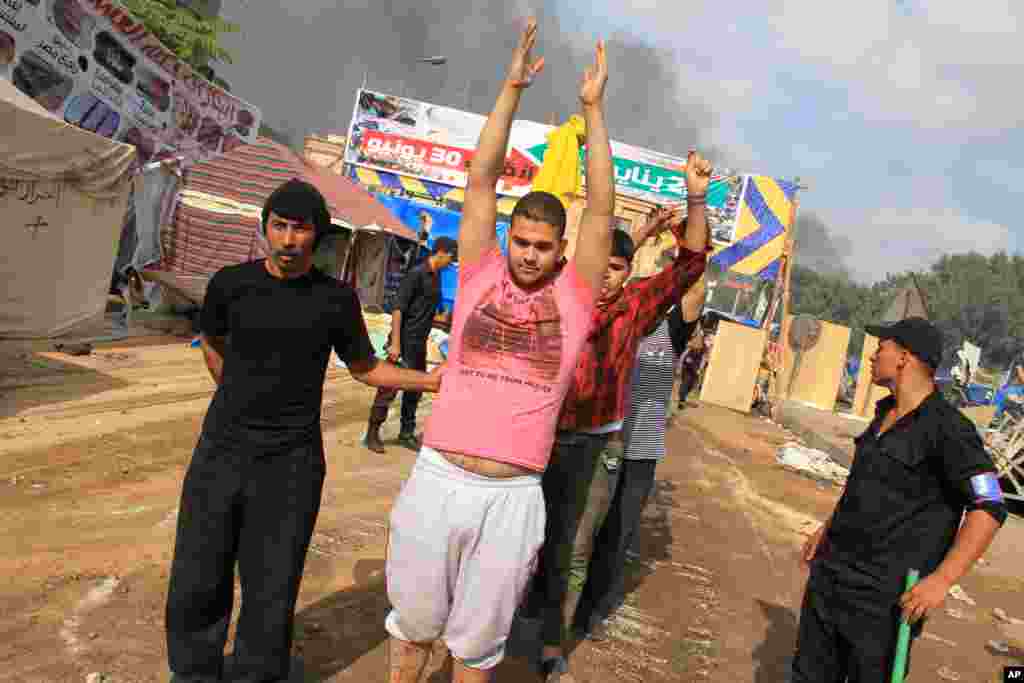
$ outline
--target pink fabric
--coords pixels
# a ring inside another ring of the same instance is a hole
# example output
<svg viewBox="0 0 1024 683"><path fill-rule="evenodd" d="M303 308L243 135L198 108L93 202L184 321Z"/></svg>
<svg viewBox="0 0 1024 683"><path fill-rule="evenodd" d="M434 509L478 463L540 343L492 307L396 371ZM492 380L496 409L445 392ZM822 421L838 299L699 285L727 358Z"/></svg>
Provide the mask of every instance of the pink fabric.
<svg viewBox="0 0 1024 683"><path fill-rule="evenodd" d="M496 249L474 264L460 265L459 289L454 312L448 360L440 394L435 400L425 433L424 444L437 450L472 455L543 472L547 467L560 409L592 321L595 299L571 261L551 283L536 292L525 293L510 279L505 256Z"/></svg>

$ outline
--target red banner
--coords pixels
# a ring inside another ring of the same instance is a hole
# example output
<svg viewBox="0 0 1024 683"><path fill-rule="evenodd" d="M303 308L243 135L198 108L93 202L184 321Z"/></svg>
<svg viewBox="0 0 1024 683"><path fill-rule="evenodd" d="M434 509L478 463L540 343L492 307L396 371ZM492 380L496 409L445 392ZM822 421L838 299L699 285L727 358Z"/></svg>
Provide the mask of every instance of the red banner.
<svg viewBox="0 0 1024 683"><path fill-rule="evenodd" d="M404 136L367 129L362 135L359 151L364 158L398 171L423 177L443 183L464 187L474 151ZM537 170L537 165L516 150L512 150L506 162L501 182L505 188L530 185Z"/></svg>

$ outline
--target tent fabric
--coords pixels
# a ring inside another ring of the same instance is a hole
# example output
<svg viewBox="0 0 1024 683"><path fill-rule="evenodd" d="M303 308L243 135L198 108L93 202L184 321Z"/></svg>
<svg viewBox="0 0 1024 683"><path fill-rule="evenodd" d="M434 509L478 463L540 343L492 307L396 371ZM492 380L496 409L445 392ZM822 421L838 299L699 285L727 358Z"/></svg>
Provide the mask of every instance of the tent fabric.
<svg viewBox="0 0 1024 683"><path fill-rule="evenodd" d="M115 202L123 201L136 164L136 152L133 146L112 141L67 123L52 115L33 100L22 93L8 80L0 79L0 130L4 131L4 144L0 154L0 176L8 180L25 181L55 181L93 199Z"/></svg>
<svg viewBox="0 0 1024 683"><path fill-rule="evenodd" d="M173 206L178 197L182 179L179 171L167 164L159 164L146 169L136 179L134 196L135 212L135 239L136 245L131 258L131 265L138 270L161 260L161 227L171 219Z"/></svg>
<svg viewBox="0 0 1024 683"><path fill-rule="evenodd" d="M316 186L327 200L332 216L343 220L358 228L374 224L384 230L412 240L416 236L392 216L367 192L343 176L323 171L306 162L284 146L265 138L259 138L256 143L240 146L228 154L193 166L185 176L185 189L228 199L238 204L261 210L267 196L280 185L290 179L298 177Z"/></svg>
<svg viewBox="0 0 1024 683"><path fill-rule="evenodd" d="M161 269L176 274L190 276L211 276L223 267L245 262L266 256L266 243L262 236L259 218L215 212L182 203L178 208L173 230L163 230Z"/></svg>
<svg viewBox="0 0 1024 683"><path fill-rule="evenodd" d="M409 227L418 227L420 223L420 213L427 212L432 218L429 238L426 246L431 247L437 238L443 236L458 240L461 213L407 198L382 196L377 199ZM453 264L441 271L441 299L440 310L451 311L454 306L458 277L457 264ZM499 245L503 253L507 253L509 222L499 221L496 225L496 232Z"/></svg>
<svg viewBox="0 0 1024 683"><path fill-rule="evenodd" d="M384 300L384 287L390 249L390 236L384 233L371 231L357 231L351 247L346 270L346 279L356 290L363 307L383 310Z"/></svg>
<svg viewBox="0 0 1024 683"><path fill-rule="evenodd" d="M916 282L917 281L898 290L880 321L884 324L894 323L909 317L929 318L927 305L922 292Z"/></svg>
<svg viewBox="0 0 1024 683"><path fill-rule="evenodd" d="M367 192L343 176L318 170L282 145L261 137L256 143L242 146L223 156L192 166L185 174L176 208L160 230L161 259L149 268L165 274L159 280L163 286L192 292L222 267L264 257L266 253L266 242L261 230L261 213L266 197L281 184L292 178L299 177L316 186L327 200L332 216L358 228L373 226L387 233L411 239L416 235Z"/></svg>
<svg viewBox="0 0 1024 683"><path fill-rule="evenodd" d="M407 227L417 234L420 228L420 213L428 213L431 218L431 236L443 234L457 239L458 227L461 220L461 213L436 206L404 198L387 196L381 196L376 199Z"/></svg>
<svg viewBox="0 0 1024 683"><path fill-rule="evenodd" d="M5 80L0 78L0 210L7 228L4 248L0 254L0 278L5 292L0 307L0 338L45 338L67 333L77 325L104 314L119 234L123 225L136 157L136 149L67 124L46 112Z"/></svg>

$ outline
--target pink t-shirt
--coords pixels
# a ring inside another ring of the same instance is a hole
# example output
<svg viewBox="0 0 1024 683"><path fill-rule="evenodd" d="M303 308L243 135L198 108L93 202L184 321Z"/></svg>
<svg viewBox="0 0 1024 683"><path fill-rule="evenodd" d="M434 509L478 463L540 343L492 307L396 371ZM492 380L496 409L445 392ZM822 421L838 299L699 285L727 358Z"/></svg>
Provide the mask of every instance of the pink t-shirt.
<svg viewBox="0 0 1024 683"><path fill-rule="evenodd" d="M448 359L440 393L434 400L423 443L433 449L481 457L542 472L547 468L560 409L590 327L595 299L571 261L553 281L536 292L526 293L511 280L505 257L497 248L474 264L460 267L458 296L454 312Z"/></svg>

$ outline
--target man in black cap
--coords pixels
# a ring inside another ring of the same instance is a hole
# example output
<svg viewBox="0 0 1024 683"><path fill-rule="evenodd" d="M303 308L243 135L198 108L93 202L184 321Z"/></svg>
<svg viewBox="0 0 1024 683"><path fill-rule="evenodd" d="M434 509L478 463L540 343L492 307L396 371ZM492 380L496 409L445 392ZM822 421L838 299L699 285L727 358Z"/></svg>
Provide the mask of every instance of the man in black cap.
<svg viewBox="0 0 1024 683"><path fill-rule="evenodd" d="M405 275L400 285L392 312L392 323L387 345L388 361L417 370L426 370L427 343L441 296L440 271L457 259L457 243L454 239L442 236L435 240L430 257ZM377 453L384 453L385 449L379 433L382 424L386 421L390 405L397 395L397 389L379 388L371 409L364 446ZM399 444L417 451L419 447L415 434L417 407L422 393L414 391L403 391Z"/></svg>
<svg viewBox="0 0 1024 683"><path fill-rule="evenodd" d="M973 424L942 398L933 381L942 357L942 334L923 318L910 318L889 326L866 328L881 341L872 359L872 383L888 388L893 394L877 403L875 420L856 440L855 458L843 493L830 519L806 542L801 559L811 568L802 608L791 683L876 683L890 678L900 619L913 624L912 636L920 635L923 617L942 605L949 590L986 550L1007 514L997 474ZM904 592L904 579L911 568L919 571L922 578L912 590Z"/></svg>
<svg viewBox="0 0 1024 683"><path fill-rule="evenodd" d="M326 465L320 424L323 383L331 348L345 361L350 373L362 383L419 391L438 391L441 377L376 361L355 290L313 267L314 246L329 228L330 220L325 200L312 185L293 179L272 192L261 214L270 257L220 269L208 284L200 320L204 357L217 387L183 484L166 610L167 646L173 683L205 683L222 680L224 651L232 609L235 561L244 595L235 643L232 681L251 683L281 682L288 678L295 606L307 551L319 509Z"/></svg>

